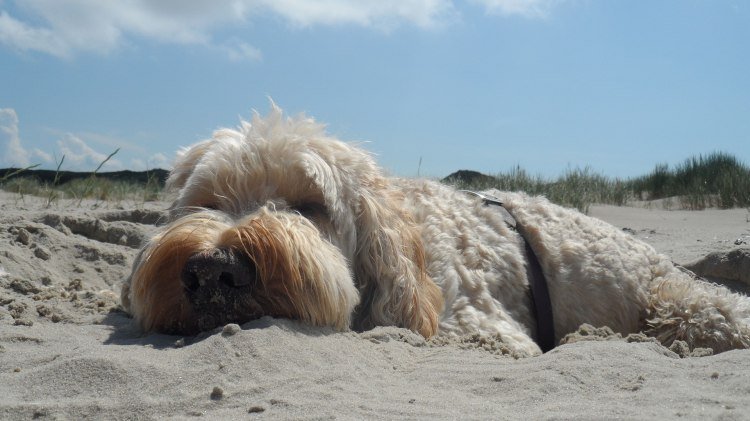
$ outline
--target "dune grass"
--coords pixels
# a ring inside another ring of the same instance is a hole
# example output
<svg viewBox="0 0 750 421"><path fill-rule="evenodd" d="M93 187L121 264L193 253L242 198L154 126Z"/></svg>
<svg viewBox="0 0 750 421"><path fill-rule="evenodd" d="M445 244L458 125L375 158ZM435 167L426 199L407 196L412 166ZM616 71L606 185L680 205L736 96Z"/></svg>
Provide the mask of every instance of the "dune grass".
<svg viewBox="0 0 750 421"><path fill-rule="evenodd" d="M725 208L750 206L750 169L735 157L729 154L717 152L704 156L691 157L671 170L664 164L658 166L648 175L631 180L632 190L636 192L649 192L649 199L654 199L676 196L680 197L685 207L691 209L701 209L707 207L714 207Z"/></svg>
<svg viewBox="0 0 750 421"><path fill-rule="evenodd" d="M53 185L49 183L43 183L33 177L19 177L0 183L0 189L22 195L27 195L43 197L47 199L48 207L61 199L68 199L77 200L80 204L82 200L90 199L100 201L118 202L128 200L142 202L155 201L161 198L162 189L157 180L151 179L147 184L132 182L114 181L103 178L87 179L78 179L59 185Z"/></svg>
<svg viewBox="0 0 750 421"><path fill-rule="evenodd" d="M549 179L539 176L532 176L520 167L514 167L508 172L480 178L468 183L460 179L448 178L443 181L462 189L481 190L492 188L503 190L521 190L532 194L545 196L555 203L576 208L586 213L593 203L623 205L631 201L673 198L679 201L682 208L696 210L708 207L730 208L750 206L750 168L731 154L716 152L705 156L694 156L671 168L666 164L658 164L650 174L630 179L612 178L596 173L589 168L570 169L555 179Z"/></svg>
<svg viewBox="0 0 750 421"><path fill-rule="evenodd" d="M28 166L24 168L18 169L12 172L6 174L1 177L0 178L0 183L2 183L10 179L15 176L24 172L35 168L39 166L41 164L33 164L35 165Z"/></svg>
<svg viewBox="0 0 750 421"><path fill-rule="evenodd" d="M735 207L750 207L750 168L731 154L716 152L708 155L694 156L671 168L665 164L658 164L648 175L627 179L612 178L596 173L590 167L569 169L556 178L550 179L531 174L517 166L504 173L499 173L493 176L482 176L470 182L457 178L447 178L442 181L462 189L477 190L496 188L501 190L524 191L534 195L544 195L554 202L587 212L592 204L609 204L621 206L633 201L667 199L666 204L675 204L682 208L696 210L708 207L730 208ZM90 199L102 201L116 201L131 200L144 202L158 200L163 196L162 187L154 175L145 183L114 181L95 176L102 165L87 178L75 180L59 185L56 180L52 183L42 183L32 177L7 177L0 180L0 189L21 194L47 197L48 205L62 198L79 200ZM64 157L58 165L58 172L63 162Z"/></svg>
<svg viewBox="0 0 750 421"><path fill-rule="evenodd" d="M23 177L23 171L36 167L36 165L13 172L0 179L0 189L11 192L20 194L22 198L26 195L43 197L47 199L47 207L61 199L70 199L77 200L79 207L85 199L92 199L97 201L116 202L127 200L140 202L155 201L161 198L162 188L155 174L149 174L148 181L144 183L110 180L105 178L97 177L99 171L113 156L119 152L119 147L104 159L88 177L83 179L75 179L65 183L59 184L59 172L65 160L64 154L58 163L55 176L51 183L43 182L33 176Z"/></svg>

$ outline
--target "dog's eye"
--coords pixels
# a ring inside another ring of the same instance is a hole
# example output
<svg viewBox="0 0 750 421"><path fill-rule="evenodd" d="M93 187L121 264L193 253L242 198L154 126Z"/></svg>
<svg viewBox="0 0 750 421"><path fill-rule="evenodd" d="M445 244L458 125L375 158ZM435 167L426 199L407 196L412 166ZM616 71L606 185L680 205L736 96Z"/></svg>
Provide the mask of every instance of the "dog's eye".
<svg viewBox="0 0 750 421"><path fill-rule="evenodd" d="M317 203L301 203L303 204L298 204L291 207L292 210L298 212L299 214L308 218L315 217L323 217L327 216L327 210L325 206L321 204Z"/></svg>

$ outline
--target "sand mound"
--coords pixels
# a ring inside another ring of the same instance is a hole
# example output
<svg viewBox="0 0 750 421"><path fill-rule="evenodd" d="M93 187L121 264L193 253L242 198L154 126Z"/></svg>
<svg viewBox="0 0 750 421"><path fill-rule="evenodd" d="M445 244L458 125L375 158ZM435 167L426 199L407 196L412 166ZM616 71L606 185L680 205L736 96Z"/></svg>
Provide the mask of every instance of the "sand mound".
<svg viewBox="0 0 750 421"><path fill-rule="evenodd" d="M699 276L725 284L731 288L750 296L750 248L737 248L729 251L713 252L704 257L693 262L685 265L685 267Z"/></svg>
<svg viewBox="0 0 750 421"><path fill-rule="evenodd" d="M42 318L55 322L90 322L116 308L119 302L119 289L122 281L128 274L135 253L143 242L155 229L154 224L162 215L162 211L141 209L121 210L94 210L82 211L76 208L55 209L40 205L41 209L14 211L5 203L0 218L0 240L4 245L0 251L0 301L16 325L31 325Z"/></svg>

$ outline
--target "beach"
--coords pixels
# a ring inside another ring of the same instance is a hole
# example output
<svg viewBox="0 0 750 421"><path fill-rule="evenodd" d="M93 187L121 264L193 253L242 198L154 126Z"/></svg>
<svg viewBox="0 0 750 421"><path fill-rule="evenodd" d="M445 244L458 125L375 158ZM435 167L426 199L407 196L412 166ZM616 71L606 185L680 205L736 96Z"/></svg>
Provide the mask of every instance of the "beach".
<svg viewBox="0 0 750 421"><path fill-rule="evenodd" d="M339 332L266 317L241 325L232 324L192 337L140 333L119 305L119 291L141 244L156 231L168 202L110 202L55 200L0 192L0 419L540 419L747 419L750 408L750 350L736 350L715 355L691 354L678 347L667 348L640 334L623 338L598 327L584 327L562 345L539 357L517 359L504 355L491 338L469 337L448 340L426 339L405 329L383 326L367 332ZM666 210L661 206L592 206L589 213L645 241L677 263L743 290L749 285L750 212L746 209Z"/></svg>

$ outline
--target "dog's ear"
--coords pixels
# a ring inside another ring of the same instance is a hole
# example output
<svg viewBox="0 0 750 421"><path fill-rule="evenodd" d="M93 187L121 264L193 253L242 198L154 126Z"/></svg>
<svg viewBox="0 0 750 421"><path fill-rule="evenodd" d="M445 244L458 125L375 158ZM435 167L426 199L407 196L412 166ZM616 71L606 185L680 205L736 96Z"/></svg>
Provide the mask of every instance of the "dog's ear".
<svg viewBox="0 0 750 421"><path fill-rule="evenodd" d="M131 269L131 272L123 283L121 290L121 304L124 310L129 314L133 314L131 307L132 297L131 284L132 282L133 272ZM141 264L142 258L145 248L142 248L137 254L134 260L132 267L134 269L138 267Z"/></svg>
<svg viewBox="0 0 750 421"><path fill-rule="evenodd" d="M180 152L166 182L166 190L176 190L180 189L184 186L198 163L210 148L213 139L209 139L198 143Z"/></svg>
<svg viewBox="0 0 750 421"><path fill-rule="evenodd" d="M357 249L354 266L355 276L360 290L361 306L358 310L355 327L365 330L379 325L393 325L408 328L427 338L437 333L439 318L443 305L441 290L426 273L424 251L419 232L410 215L398 206L404 199L399 192L389 188L387 181L381 179L380 187L360 196L359 211L356 216L357 234Z"/></svg>

